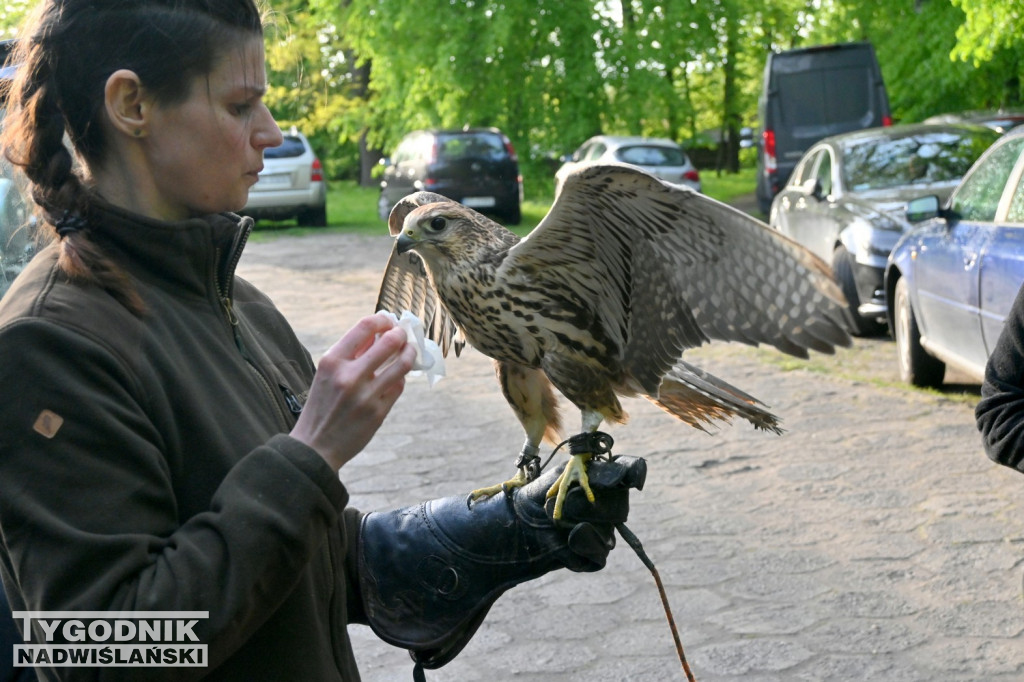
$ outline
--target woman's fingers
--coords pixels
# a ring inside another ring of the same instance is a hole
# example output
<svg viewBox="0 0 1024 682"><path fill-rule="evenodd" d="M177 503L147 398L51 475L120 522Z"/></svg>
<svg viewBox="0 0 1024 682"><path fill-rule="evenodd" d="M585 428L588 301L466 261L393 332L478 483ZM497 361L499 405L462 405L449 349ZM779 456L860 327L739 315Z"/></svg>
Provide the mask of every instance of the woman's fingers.
<svg viewBox="0 0 1024 682"><path fill-rule="evenodd" d="M405 331L381 316L372 316L363 319L347 333L321 358L306 405L291 435L316 449L333 468L338 469L362 449L379 427L404 388L406 376L415 361L415 349L409 344Z"/></svg>

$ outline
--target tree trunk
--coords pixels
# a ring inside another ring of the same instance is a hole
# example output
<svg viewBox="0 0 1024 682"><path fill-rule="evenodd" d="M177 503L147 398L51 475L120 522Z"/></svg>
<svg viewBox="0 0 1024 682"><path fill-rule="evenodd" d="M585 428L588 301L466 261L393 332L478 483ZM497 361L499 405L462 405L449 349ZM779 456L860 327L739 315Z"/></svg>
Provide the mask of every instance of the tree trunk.
<svg viewBox="0 0 1024 682"><path fill-rule="evenodd" d="M738 24L730 15L726 20L726 35L725 56L723 65L724 77L723 102L723 117L718 158L717 170L724 170L730 173L737 173L739 169L739 140L740 116L737 112L736 77L737 52L739 48Z"/></svg>

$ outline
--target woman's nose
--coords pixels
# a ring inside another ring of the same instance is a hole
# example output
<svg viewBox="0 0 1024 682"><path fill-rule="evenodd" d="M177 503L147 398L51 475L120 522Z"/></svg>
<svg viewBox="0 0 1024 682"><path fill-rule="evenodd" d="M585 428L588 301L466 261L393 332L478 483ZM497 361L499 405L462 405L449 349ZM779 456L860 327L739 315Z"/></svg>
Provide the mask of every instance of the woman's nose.
<svg viewBox="0 0 1024 682"><path fill-rule="evenodd" d="M280 145L283 141L283 135L280 129L269 110L263 105L261 105L264 111L264 116L254 132L253 141L254 147L261 149L272 148Z"/></svg>

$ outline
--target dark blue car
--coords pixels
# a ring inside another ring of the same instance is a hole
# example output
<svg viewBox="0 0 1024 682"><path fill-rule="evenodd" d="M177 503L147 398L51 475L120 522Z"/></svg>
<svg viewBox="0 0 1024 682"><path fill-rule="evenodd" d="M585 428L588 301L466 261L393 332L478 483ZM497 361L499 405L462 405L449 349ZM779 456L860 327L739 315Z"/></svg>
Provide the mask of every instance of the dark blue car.
<svg viewBox="0 0 1024 682"><path fill-rule="evenodd" d="M996 342L1013 301L1024 280L1024 130L1014 130L998 140L978 159L943 206L935 195L912 200L907 207L907 219L917 225L896 244L888 260L885 279L889 323L895 337L902 380L918 386L940 386L948 364L982 382L986 361Z"/></svg>

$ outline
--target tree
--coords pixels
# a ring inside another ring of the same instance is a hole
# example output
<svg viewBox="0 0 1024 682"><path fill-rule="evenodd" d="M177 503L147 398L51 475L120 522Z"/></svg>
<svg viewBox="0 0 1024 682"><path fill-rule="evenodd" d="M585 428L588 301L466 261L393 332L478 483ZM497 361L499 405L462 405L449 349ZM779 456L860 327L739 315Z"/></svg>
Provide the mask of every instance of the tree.
<svg viewBox="0 0 1024 682"><path fill-rule="evenodd" d="M897 3L886 0L833 0L817 34L826 39L872 40L888 87L894 116L899 120L916 121L933 114L977 108L1013 107L1021 103L1020 74L1024 65L1024 37L997 30L979 16L973 22L962 7L970 5L983 16L1003 16L1012 24L1011 14L1020 14L1016 0L904 0ZM993 30L993 39L976 34L982 27ZM1005 5L1001 13L995 5Z"/></svg>
<svg viewBox="0 0 1024 682"><path fill-rule="evenodd" d="M360 86L357 76L349 67L351 60L345 51L345 44L335 24L323 20L322 14L306 0L275 0L273 10L268 17L266 39L269 87L265 100L283 128L295 126L306 133L324 164L328 176L335 178L355 175L358 171L353 159L357 149L358 134L346 125L354 112L360 108L357 94Z"/></svg>
<svg viewBox="0 0 1024 682"><path fill-rule="evenodd" d="M555 154L599 129L607 106L607 96L594 59L594 37L601 28L591 0L541 0L531 3L516 3L434 0L411 3L400 0L354 0L346 6L334 6L333 20L339 23L360 64L370 63L369 96L359 114L368 132L370 146L389 150L405 132L422 127L498 126L507 133L526 163L546 153ZM330 3L322 2L325 13Z"/></svg>

